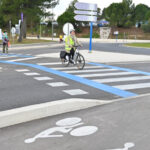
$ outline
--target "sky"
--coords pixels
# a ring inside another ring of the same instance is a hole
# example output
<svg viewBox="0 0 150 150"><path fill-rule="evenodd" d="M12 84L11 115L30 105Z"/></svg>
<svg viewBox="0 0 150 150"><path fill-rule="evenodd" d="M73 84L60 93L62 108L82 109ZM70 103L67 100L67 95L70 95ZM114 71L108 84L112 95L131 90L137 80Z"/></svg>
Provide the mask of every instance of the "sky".
<svg viewBox="0 0 150 150"><path fill-rule="evenodd" d="M74 0L60 0L59 5L58 4L54 10L55 18L55 19L64 12L65 12L66 8L68 8L69 4ZM78 0L79 2L94 3L98 4L98 7L102 8L101 9L101 10L106 7L108 7L111 3L116 2L120 2L123 0ZM133 3L135 3L135 5L142 3L148 5L150 8L150 0L133 0Z"/></svg>

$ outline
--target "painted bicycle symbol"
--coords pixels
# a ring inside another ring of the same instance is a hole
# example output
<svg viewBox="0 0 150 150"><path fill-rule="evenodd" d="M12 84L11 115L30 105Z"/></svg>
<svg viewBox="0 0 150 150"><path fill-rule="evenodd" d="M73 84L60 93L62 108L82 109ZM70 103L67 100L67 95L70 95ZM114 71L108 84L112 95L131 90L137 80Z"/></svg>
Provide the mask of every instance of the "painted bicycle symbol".
<svg viewBox="0 0 150 150"><path fill-rule="evenodd" d="M124 148L116 149L106 149L109 150L129 150L129 148L131 148L135 146L135 144L133 143L126 143L124 146Z"/></svg>
<svg viewBox="0 0 150 150"><path fill-rule="evenodd" d="M84 123L81 118L65 118L67 119L60 120L56 122L56 127L50 128L36 135L35 137L31 138L25 140L24 142L28 144L31 143L35 142L36 140L42 138L40 139L45 138L59 138L65 136L63 135L68 133L72 136L78 137L87 136L95 133L96 131L97 133L98 127L94 126L81 126L85 124ZM58 133L58 132L62 134L55 134L56 132ZM77 127L79 128L74 128ZM82 127L79 127L80 126Z"/></svg>

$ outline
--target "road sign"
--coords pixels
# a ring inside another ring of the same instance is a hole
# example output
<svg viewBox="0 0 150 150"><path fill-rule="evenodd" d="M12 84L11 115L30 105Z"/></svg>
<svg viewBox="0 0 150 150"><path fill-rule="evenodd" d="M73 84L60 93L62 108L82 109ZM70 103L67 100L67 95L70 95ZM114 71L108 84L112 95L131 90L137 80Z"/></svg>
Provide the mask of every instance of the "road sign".
<svg viewBox="0 0 150 150"><path fill-rule="evenodd" d="M80 21L95 22L97 22L97 16L87 16L81 15L77 15L74 17L75 20Z"/></svg>
<svg viewBox="0 0 150 150"><path fill-rule="evenodd" d="M20 32L20 25L17 24L15 25L16 29L16 34L18 34L19 36Z"/></svg>
<svg viewBox="0 0 150 150"><path fill-rule="evenodd" d="M85 3L84 3L79 2L75 3L75 8L81 10L86 10L97 11L97 4Z"/></svg>
<svg viewBox="0 0 150 150"><path fill-rule="evenodd" d="M52 22L53 25L58 25L58 22Z"/></svg>
<svg viewBox="0 0 150 150"><path fill-rule="evenodd" d="M69 35L70 34L70 30L75 28L73 26L71 23L66 23L63 27L63 31L65 35Z"/></svg>
<svg viewBox="0 0 150 150"><path fill-rule="evenodd" d="M114 34L114 35L118 35L119 33L119 31L115 31Z"/></svg>
<svg viewBox="0 0 150 150"><path fill-rule="evenodd" d="M88 15L97 16L97 12L87 11L81 11L75 10L74 12L75 14L84 15Z"/></svg>
<svg viewBox="0 0 150 150"><path fill-rule="evenodd" d="M78 21L82 21L91 22L90 25L91 23L90 28L90 40L89 49L91 53L92 47L92 42L93 26L93 22L97 22L97 15L96 17L97 13L97 4L85 3L84 3L79 2L75 3L74 7L79 10L75 11L75 14L78 14L73 18ZM83 10L85 11L80 11Z"/></svg>

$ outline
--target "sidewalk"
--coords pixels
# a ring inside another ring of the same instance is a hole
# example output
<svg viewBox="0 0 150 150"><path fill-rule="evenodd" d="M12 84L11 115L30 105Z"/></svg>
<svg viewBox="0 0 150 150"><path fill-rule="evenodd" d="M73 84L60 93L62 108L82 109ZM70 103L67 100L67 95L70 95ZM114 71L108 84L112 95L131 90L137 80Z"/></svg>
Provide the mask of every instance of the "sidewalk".
<svg viewBox="0 0 150 150"><path fill-rule="evenodd" d="M118 39L116 42L116 39L101 39L93 38L93 42L104 43L117 43L115 42L120 43L150 43L150 40L137 40L133 39L135 40L129 39ZM89 42L89 38L78 38L79 41L85 42ZM49 38L45 37L41 37L41 39L46 40L52 40L52 39L50 36ZM37 37L26 37L29 39L37 39ZM54 41L59 41L59 38L53 38Z"/></svg>

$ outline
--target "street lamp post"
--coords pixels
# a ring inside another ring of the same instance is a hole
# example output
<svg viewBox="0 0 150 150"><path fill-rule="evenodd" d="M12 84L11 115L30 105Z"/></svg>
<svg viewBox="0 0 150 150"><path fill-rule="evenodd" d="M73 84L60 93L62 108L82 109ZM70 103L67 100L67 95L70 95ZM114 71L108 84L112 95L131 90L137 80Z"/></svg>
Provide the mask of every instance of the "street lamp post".
<svg viewBox="0 0 150 150"><path fill-rule="evenodd" d="M41 34L41 21L40 24L40 39L42 35Z"/></svg>
<svg viewBox="0 0 150 150"><path fill-rule="evenodd" d="M54 30L53 21L53 5L52 8L52 42L53 40L53 34Z"/></svg>
<svg viewBox="0 0 150 150"><path fill-rule="evenodd" d="M9 21L10 33L10 38L8 39L11 39L11 20Z"/></svg>

